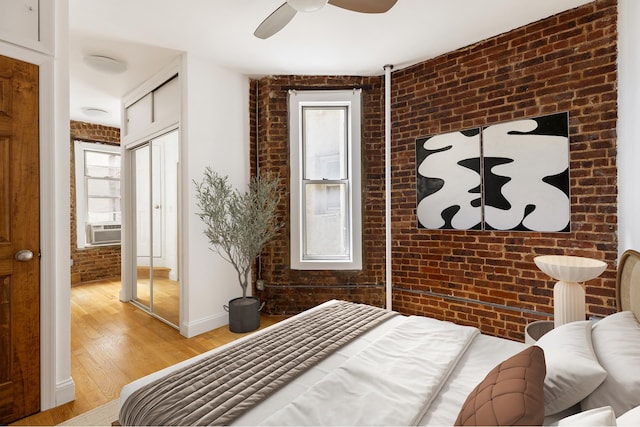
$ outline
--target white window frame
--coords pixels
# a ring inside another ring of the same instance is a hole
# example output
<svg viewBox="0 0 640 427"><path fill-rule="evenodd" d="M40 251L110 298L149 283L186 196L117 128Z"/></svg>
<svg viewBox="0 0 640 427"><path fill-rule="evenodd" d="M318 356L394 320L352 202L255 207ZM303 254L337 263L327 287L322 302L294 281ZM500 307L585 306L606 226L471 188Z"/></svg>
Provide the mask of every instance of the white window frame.
<svg viewBox="0 0 640 427"><path fill-rule="evenodd" d="M291 178L290 205L291 240L291 250L290 257L291 269L298 270L362 270L362 219L361 196L361 89L352 89L348 90L289 91L290 174ZM304 242L303 195L303 162L302 109L308 106L347 107L347 169L348 173L347 186L348 197L347 202L347 220L350 245L348 258L305 258L303 252Z"/></svg>
<svg viewBox="0 0 640 427"><path fill-rule="evenodd" d="M85 151L99 151L109 153L116 153L122 156L121 150L120 146L89 142L77 140L74 143L75 180L76 202L76 240L77 248L80 249L95 247L120 245L122 243L110 243L95 245L88 243L87 234L87 215L88 205L85 180Z"/></svg>

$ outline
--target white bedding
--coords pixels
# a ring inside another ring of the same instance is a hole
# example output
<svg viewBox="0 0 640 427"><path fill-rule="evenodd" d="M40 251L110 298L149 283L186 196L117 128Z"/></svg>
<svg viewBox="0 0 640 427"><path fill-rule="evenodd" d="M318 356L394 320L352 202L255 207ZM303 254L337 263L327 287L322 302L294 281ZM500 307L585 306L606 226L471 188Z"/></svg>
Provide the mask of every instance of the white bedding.
<svg viewBox="0 0 640 427"><path fill-rule="evenodd" d="M415 425L424 415L458 361L479 331L475 328L463 327L422 317L403 317L401 323L311 386L307 391L260 423L267 425Z"/></svg>
<svg viewBox="0 0 640 427"><path fill-rule="evenodd" d="M496 365L527 347L524 343L509 340L486 335L477 335L451 374L427 413L419 422L419 426L450 426L454 424L462 405L469 394L485 377Z"/></svg>
<svg viewBox="0 0 640 427"><path fill-rule="evenodd" d="M470 391L500 362L525 348L525 344L479 334L477 329L420 317L396 316L348 344L304 373L234 421L233 425L286 424L384 424L453 425L460 409ZM215 349L209 352L155 373L129 384L123 388L120 398L121 405L133 391L163 375L219 350ZM392 395L390 389L408 387L415 392ZM337 408L341 403L347 408L358 407L359 411L346 411L350 418L344 418L345 410ZM337 388L350 395L349 399L338 395ZM327 404L313 403L314 395ZM428 335L439 338L435 341L424 340ZM403 361L399 355L410 357ZM387 359L379 359L385 352ZM373 384L369 378L378 378ZM295 406L290 403L298 398ZM300 418L301 414L312 418Z"/></svg>

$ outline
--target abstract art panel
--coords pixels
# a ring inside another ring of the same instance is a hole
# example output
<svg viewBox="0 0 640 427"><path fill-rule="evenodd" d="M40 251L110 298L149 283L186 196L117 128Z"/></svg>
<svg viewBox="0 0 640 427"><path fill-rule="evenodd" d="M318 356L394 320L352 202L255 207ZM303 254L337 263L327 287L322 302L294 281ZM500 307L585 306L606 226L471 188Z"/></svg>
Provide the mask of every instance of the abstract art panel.
<svg viewBox="0 0 640 427"><path fill-rule="evenodd" d="M419 228L467 230L510 230L552 232L568 232L570 227L569 160L568 113L560 113L536 118L519 120L463 131L421 138L416 141L417 183L417 215Z"/></svg>
<svg viewBox="0 0 640 427"><path fill-rule="evenodd" d="M417 171L417 215L419 228L468 230L469 229L481 229L482 217L480 161L480 128L456 132L418 139L416 147Z"/></svg>
<svg viewBox="0 0 640 427"><path fill-rule="evenodd" d="M485 187L484 202L484 222L486 230L513 230L551 232L569 231L570 218L568 113L561 113L537 118L514 121L485 127L482 132L484 183Z"/></svg>

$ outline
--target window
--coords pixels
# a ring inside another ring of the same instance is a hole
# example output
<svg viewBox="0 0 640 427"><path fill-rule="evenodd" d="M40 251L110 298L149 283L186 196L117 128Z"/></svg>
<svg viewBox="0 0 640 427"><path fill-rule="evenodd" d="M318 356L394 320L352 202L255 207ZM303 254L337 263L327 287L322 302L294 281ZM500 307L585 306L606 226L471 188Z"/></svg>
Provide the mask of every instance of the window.
<svg viewBox="0 0 640 427"><path fill-rule="evenodd" d="M88 246L94 246L120 243L121 233L120 158L120 147L109 145L76 141L75 146L76 215L77 245L79 249Z"/></svg>
<svg viewBox="0 0 640 427"><path fill-rule="evenodd" d="M362 268L362 262L360 137L361 119L360 90L340 91L290 91L289 98L290 148L291 164L291 268L303 270L358 270Z"/></svg>

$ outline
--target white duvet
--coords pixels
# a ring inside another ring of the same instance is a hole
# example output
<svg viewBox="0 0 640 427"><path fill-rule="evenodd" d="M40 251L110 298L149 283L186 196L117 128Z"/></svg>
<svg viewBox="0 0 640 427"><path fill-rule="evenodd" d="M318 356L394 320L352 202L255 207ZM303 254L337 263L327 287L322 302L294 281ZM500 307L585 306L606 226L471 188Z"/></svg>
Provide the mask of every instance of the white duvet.
<svg viewBox="0 0 640 427"><path fill-rule="evenodd" d="M305 372L234 421L233 425L287 424L306 425L453 425L462 404L468 394L495 365L524 348L525 344L480 334L476 329L422 317L395 316L337 351ZM122 403L139 387L195 361L216 353L223 348L218 348L157 372L124 386L120 399ZM239 340L249 340L250 335Z"/></svg>
<svg viewBox="0 0 640 427"><path fill-rule="evenodd" d="M459 360L479 331L475 328L466 327L422 317L409 317L324 377L288 404L266 419L262 424L267 425L415 425L421 420Z"/></svg>

